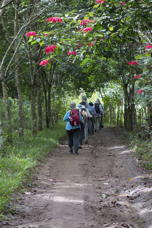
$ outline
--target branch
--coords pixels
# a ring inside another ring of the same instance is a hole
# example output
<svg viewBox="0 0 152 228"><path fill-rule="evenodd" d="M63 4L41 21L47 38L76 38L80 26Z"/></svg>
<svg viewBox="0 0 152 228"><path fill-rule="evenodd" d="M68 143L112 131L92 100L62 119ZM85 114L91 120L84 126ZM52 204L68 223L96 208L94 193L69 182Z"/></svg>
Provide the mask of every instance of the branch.
<svg viewBox="0 0 152 228"><path fill-rule="evenodd" d="M13 2L14 0L11 0L10 1L6 3L6 0L3 1L1 7L0 7L0 16L2 16L3 10L6 6ZM5 4L6 3L6 4Z"/></svg>
<svg viewBox="0 0 152 228"><path fill-rule="evenodd" d="M15 56L20 45L23 38L22 37L17 45L15 50L8 64L4 74L4 77L6 77L6 75L11 64Z"/></svg>
<svg viewBox="0 0 152 228"><path fill-rule="evenodd" d="M18 38L19 35L23 30L24 29L29 25L35 20L41 16L41 14L49 7L47 7L43 10L37 15L32 18L28 19L30 20L21 26L23 27L21 27L16 35L10 44L8 48L5 53L5 54L2 59L0 66L0 71L1 71L5 60L10 50L14 44L14 43ZM0 74L0 79L2 77Z"/></svg>

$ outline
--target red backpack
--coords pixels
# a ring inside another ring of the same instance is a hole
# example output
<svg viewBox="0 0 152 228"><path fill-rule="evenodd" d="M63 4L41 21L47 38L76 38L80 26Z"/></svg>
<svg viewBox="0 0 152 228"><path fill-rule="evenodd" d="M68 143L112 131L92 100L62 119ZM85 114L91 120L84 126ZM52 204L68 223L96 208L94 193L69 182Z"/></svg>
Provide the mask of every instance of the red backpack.
<svg viewBox="0 0 152 228"><path fill-rule="evenodd" d="M79 110L77 109L72 109L70 112L70 123L72 126L76 126L80 125L80 121Z"/></svg>

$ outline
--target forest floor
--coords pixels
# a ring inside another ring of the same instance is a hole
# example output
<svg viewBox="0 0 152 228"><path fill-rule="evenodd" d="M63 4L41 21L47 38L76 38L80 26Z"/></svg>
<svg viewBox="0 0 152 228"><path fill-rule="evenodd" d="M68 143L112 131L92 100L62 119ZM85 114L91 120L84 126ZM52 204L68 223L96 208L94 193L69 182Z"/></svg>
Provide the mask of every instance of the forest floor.
<svg viewBox="0 0 152 228"><path fill-rule="evenodd" d="M105 128L99 133L95 133L89 140L89 144L83 146L79 155L68 154L68 148L65 142L60 144L54 151L49 154L45 161L39 165L37 173L32 188L22 194L17 194L14 201L14 214L9 216L7 221L0 223L0 228L152 228L152 174L139 167L138 161L131 150L129 150L127 146L121 138L119 129L111 128Z"/></svg>

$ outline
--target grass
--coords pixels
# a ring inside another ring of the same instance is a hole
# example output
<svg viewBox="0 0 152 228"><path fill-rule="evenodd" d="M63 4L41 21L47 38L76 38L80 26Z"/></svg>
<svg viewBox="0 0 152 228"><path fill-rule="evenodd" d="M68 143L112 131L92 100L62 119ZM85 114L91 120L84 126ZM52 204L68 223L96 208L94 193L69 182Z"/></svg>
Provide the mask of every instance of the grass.
<svg viewBox="0 0 152 228"><path fill-rule="evenodd" d="M26 132L25 136L24 141L20 141L17 137L13 145L8 145L2 149L1 154L5 154L5 156L0 158L0 216L2 216L2 213L8 209L9 202L11 198L12 193L18 190L22 185L26 178L27 180L27 175L31 174L31 170L38 164L38 161L45 157L59 142L59 139L65 135L64 124L63 122L59 122L54 129L50 130L46 129L38 133L38 135L33 137L30 132Z"/></svg>
<svg viewBox="0 0 152 228"><path fill-rule="evenodd" d="M152 140L150 139L144 139L140 138L136 135L132 135L132 133L129 137L129 140L131 147L135 153L140 162L140 165L145 168L148 169L152 170Z"/></svg>

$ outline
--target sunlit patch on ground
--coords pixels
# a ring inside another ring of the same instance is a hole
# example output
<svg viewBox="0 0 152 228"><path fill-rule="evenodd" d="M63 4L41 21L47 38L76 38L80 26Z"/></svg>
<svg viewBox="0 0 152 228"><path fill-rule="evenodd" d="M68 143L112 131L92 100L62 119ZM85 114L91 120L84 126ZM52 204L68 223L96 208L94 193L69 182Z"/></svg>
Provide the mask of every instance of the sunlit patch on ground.
<svg viewBox="0 0 152 228"><path fill-rule="evenodd" d="M132 152L129 150L125 150L120 153L121 155L126 154L130 154Z"/></svg>
<svg viewBox="0 0 152 228"><path fill-rule="evenodd" d="M60 202L63 203L61 202L65 203L69 203L82 204L84 203L84 200L81 200L69 198L60 196L55 196L51 198L53 199L52 200L56 202Z"/></svg>
<svg viewBox="0 0 152 228"><path fill-rule="evenodd" d="M107 150L110 150L121 149L125 148L125 145L119 145L121 146L117 146L107 147Z"/></svg>

